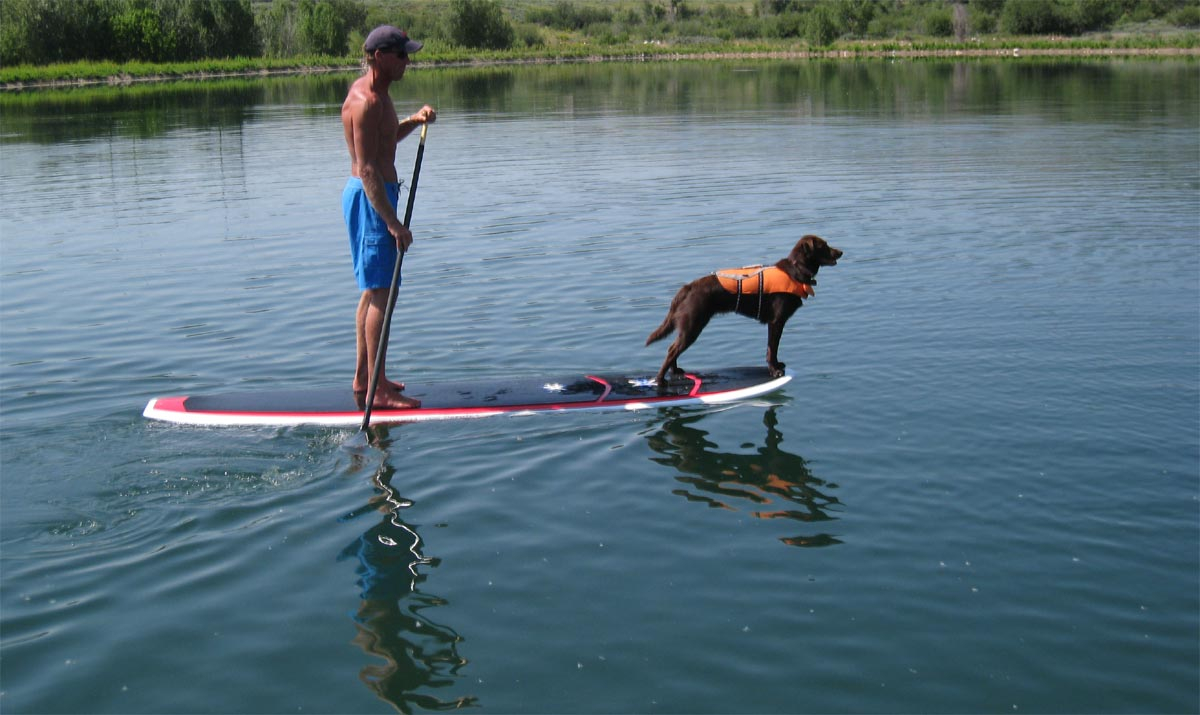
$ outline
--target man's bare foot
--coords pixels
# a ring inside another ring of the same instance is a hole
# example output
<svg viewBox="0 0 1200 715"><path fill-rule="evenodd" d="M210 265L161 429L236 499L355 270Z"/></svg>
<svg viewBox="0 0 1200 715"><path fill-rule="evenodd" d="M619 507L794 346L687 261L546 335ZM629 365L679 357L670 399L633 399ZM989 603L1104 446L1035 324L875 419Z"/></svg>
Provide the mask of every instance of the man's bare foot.
<svg viewBox="0 0 1200 715"><path fill-rule="evenodd" d="M414 409L421 406L421 402L417 399L406 397L389 387L386 389L378 389L373 402L373 409Z"/></svg>
<svg viewBox="0 0 1200 715"><path fill-rule="evenodd" d="M381 385L387 385L398 392L402 392L406 386L404 382L397 382L389 380L385 380ZM356 395L365 395L368 389L364 387L360 388L355 383L353 390ZM377 390L379 389L377 385Z"/></svg>

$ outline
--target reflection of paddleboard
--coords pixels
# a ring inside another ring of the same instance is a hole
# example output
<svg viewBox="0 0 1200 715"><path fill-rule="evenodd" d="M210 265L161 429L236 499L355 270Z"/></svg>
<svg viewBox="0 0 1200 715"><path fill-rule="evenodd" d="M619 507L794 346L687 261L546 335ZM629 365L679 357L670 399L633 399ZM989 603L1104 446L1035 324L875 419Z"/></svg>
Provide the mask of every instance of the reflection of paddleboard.
<svg viewBox="0 0 1200 715"><path fill-rule="evenodd" d="M790 371L783 377L772 378L765 367L743 367L696 373L673 379L668 389L660 393L652 377L619 375L574 375L565 377L492 379L424 384L409 382L403 394L421 400L421 408L397 410L372 409L372 423L402 422L469 418L498 415L581 410L618 409L632 410L672 405L724 403L762 395L779 389L792 378ZM195 425L360 425L364 416L351 390L334 388L313 390L283 390L153 398L142 413L148 418Z"/></svg>

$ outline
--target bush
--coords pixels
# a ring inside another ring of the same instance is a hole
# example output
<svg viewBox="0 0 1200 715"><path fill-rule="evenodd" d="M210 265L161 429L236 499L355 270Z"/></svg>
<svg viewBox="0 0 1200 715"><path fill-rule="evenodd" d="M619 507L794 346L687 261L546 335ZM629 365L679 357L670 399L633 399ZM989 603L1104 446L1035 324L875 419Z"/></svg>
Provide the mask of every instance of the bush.
<svg viewBox="0 0 1200 715"><path fill-rule="evenodd" d="M742 16L731 20L728 25L728 29L731 37L742 39L757 39L763 35L763 26L761 22L753 18Z"/></svg>
<svg viewBox="0 0 1200 715"><path fill-rule="evenodd" d="M522 23L515 26L515 44L520 47L531 48L544 46L546 42L538 25L531 23Z"/></svg>
<svg viewBox="0 0 1200 715"><path fill-rule="evenodd" d="M301 46L309 53L333 56L346 55L349 51L348 39L351 26L360 24L365 17L365 12L356 17L349 12L355 7L349 3L336 0L320 0L313 6L302 5L300 27Z"/></svg>
<svg viewBox="0 0 1200 715"><path fill-rule="evenodd" d="M525 16L526 21L544 25L561 30L580 30L590 25L610 23L614 20L610 9L590 6L578 6L574 3L566 0L560 0L549 7L532 7L527 10Z"/></svg>
<svg viewBox="0 0 1200 715"><path fill-rule="evenodd" d="M931 10L925 15L924 22L925 30L926 34L935 37L947 37L954 34L954 25L951 10L939 8Z"/></svg>
<svg viewBox="0 0 1200 715"><path fill-rule="evenodd" d="M1109 0L1075 0L1073 11L1073 23L1077 32L1100 31L1109 29L1116 18L1117 6Z"/></svg>
<svg viewBox="0 0 1200 715"><path fill-rule="evenodd" d="M881 12L880 5L872 0L847 0L840 2L834 6L840 16L840 24L850 36L861 37L867 36L871 22Z"/></svg>
<svg viewBox="0 0 1200 715"><path fill-rule="evenodd" d="M804 17L798 13L788 12L773 17L766 23L765 34L769 37L784 39L800 37L804 24Z"/></svg>
<svg viewBox="0 0 1200 715"><path fill-rule="evenodd" d="M826 47L832 44L840 34L839 28L831 8L826 5L818 5L809 12L806 19L805 38L809 44L815 47Z"/></svg>
<svg viewBox="0 0 1200 715"><path fill-rule="evenodd" d="M1200 27L1200 5L1187 5L1187 6L1179 8L1168 14L1167 19L1171 24L1182 27L1195 28Z"/></svg>
<svg viewBox="0 0 1200 715"><path fill-rule="evenodd" d="M130 7L112 18L113 44L114 59L129 60L137 59L154 62L164 62L174 58L176 49L176 37L172 29L167 27L157 10L146 7Z"/></svg>
<svg viewBox="0 0 1200 715"><path fill-rule="evenodd" d="M972 33L979 34L989 34L997 32L998 22L996 15L990 12L971 6L968 11L969 15L969 25Z"/></svg>
<svg viewBox="0 0 1200 715"><path fill-rule="evenodd" d="M501 8L495 0L455 0L451 5L449 18L450 38L454 43L467 48L502 50L512 47L514 38L514 29L505 17Z"/></svg>
<svg viewBox="0 0 1200 715"><path fill-rule="evenodd" d="M1016 35L1065 34L1073 34L1074 28L1062 4L1057 0L1008 0L1004 6L1000 20L1001 30L1006 33Z"/></svg>

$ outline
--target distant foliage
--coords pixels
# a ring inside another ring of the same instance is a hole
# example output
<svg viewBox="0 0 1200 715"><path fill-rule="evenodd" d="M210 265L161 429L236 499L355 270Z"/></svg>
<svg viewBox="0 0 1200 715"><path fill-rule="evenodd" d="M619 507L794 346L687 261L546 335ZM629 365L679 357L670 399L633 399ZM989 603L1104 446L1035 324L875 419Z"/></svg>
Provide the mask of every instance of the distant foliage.
<svg viewBox="0 0 1200 715"><path fill-rule="evenodd" d="M318 0L313 4L308 0L300 0L302 53L335 56L344 55L350 52L348 38L352 28L364 21L366 13L360 4L351 0Z"/></svg>
<svg viewBox="0 0 1200 715"><path fill-rule="evenodd" d="M831 45L839 36L841 27L837 21L835 8L828 4L821 4L814 7L807 15L805 22L805 38L811 46L820 48Z"/></svg>
<svg viewBox="0 0 1200 715"><path fill-rule="evenodd" d="M495 0L452 0L449 19L449 34L451 42L463 47L496 50L508 49L512 47L514 38L514 29Z"/></svg>
<svg viewBox="0 0 1200 715"><path fill-rule="evenodd" d="M1068 24L1063 4L1055 0L1008 0L1001 15L1001 30L1006 33L1019 35L1058 34L1066 33Z"/></svg>
<svg viewBox="0 0 1200 715"><path fill-rule="evenodd" d="M1192 2L1176 2L1172 0L1007 0L999 12L1000 31L1011 34L1035 35L1040 34L1070 35L1109 30L1118 22L1143 22L1157 18L1171 19L1189 8L1196 9L1200 6Z"/></svg>
<svg viewBox="0 0 1200 715"><path fill-rule="evenodd" d="M581 5L565 0L558 0L550 5L535 5L526 9L524 15L525 21L560 30L581 30L590 25L613 22L614 15L611 7ZM654 13L650 12L645 16L653 22ZM636 22L639 16L635 14L631 18ZM665 16L665 10L658 14Z"/></svg>
<svg viewBox="0 0 1200 715"><path fill-rule="evenodd" d="M1 0L0 5L0 64L42 64L88 60L190 61L205 58L257 57L262 53L250 0Z"/></svg>
<svg viewBox="0 0 1200 715"><path fill-rule="evenodd" d="M195 38L188 51L189 59L212 58L255 57L261 55L261 43L250 2L233 0L177 0L176 5L182 6L182 14L190 20L186 24L181 22L177 32L186 32L191 28L190 37Z"/></svg>
<svg viewBox="0 0 1200 715"><path fill-rule="evenodd" d="M1194 28L1200 27L1200 3L1193 5L1189 5L1175 10L1168 14L1167 19L1170 23L1181 27Z"/></svg>
<svg viewBox="0 0 1200 715"><path fill-rule="evenodd" d="M948 9L936 9L926 13L924 19L924 34L934 37L949 37L955 33L954 22L952 12Z"/></svg>
<svg viewBox="0 0 1200 715"><path fill-rule="evenodd" d="M243 57L357 56L366 33L382 23L407 29L411 36L453 51L522 49L561 41L599 44L786 40L822 48L844 39L910 40L922 37L965 39L988 34L1072 36L1153 21L1191 28L1200 26L1200 0L403 0L49 0L0 0L0 65L114 61L168 62Z"/></svg>
<svg viewBox="0 0 1200 715"><path fill-rule="evenodd" d="M140 59L155 62L167 62L178 58L178 52L176 34L173 28L167 27L158 9L146 6L136 7L131 5L111 19L114 58L120 60Z"/></svg>

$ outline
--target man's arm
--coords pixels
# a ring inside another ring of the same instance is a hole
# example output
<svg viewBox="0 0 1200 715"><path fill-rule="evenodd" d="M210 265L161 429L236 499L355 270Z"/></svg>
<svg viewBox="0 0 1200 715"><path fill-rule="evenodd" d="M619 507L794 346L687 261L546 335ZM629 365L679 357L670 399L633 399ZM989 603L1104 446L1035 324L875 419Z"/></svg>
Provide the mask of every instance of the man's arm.
<svg viewBox="0 0 1200 715"><path fill-rule="evenodd" d="M399 122L399 128L397 134L397 143L408 136L419 126L423 124L432 123L436 120L436 112L433 107L426 105L416 113Z"/></svg>
<svg viewBox="0 0 1200 715"><path fill-rule="evenodd" d="M358 165L358 171L365 193L376 212L382 217L401 250L407 250L412 242L411 232L402 224L388 198L384 184L383 173L379 165L379 142L381 135L381 125L386 116L382 105L378 100L368 99L354 109L351 115L353 143Z"/></svg>

